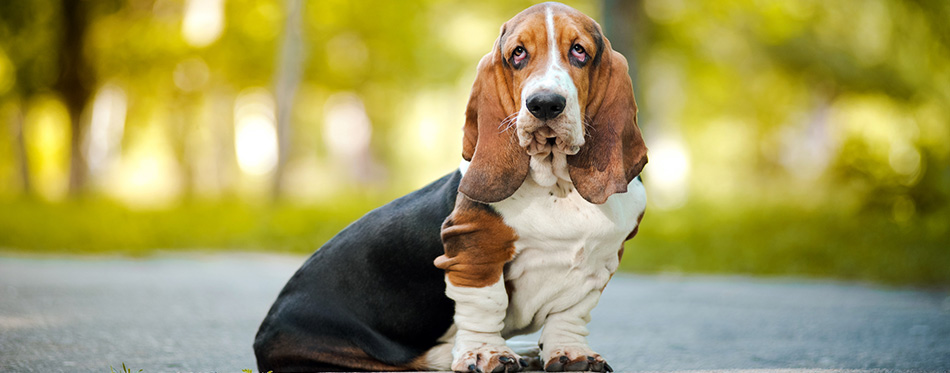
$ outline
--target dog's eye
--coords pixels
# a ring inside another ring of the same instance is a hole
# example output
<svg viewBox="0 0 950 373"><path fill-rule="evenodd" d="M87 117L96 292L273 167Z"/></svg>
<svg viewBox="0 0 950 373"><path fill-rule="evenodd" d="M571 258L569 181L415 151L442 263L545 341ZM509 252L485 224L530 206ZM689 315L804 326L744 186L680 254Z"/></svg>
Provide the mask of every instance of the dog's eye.
<svg viewBox="0 0 950 373"><path fill-rule="evenodd" d="M512 63L517 67L519 67L520 63L527 57L527 53L525 49L521 46L517 46L512 53Z"/></svg>
<svg viewBox="0 0 950 373"><path fill-rule="evenodd" d="M572 48L571 49L571 54L578 62L582 63L586 62L587 55L585 49L579 44L574 44Z"/></svg>

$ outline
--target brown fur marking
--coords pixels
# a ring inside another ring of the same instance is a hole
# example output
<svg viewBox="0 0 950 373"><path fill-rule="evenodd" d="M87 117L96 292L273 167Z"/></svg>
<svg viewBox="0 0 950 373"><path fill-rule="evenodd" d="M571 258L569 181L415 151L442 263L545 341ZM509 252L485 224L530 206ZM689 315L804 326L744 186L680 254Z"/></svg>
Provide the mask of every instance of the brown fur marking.
<svg viewBox="0 0 950 373"><path fill-rule="evenodd" d="M569 172L577 190L586 200L596 204L604 203L611 194L625 192L629 182L638 175L647 162L647 150L637 123L637 108L628 71L627 61L621 54L611 49L609 41L604 37L605 52L599 65L591 71L590 91L585 114L589 124L588 130L585 134L586 143L576 155L568 156Z"/></svg>
<svg viewBox="0 0 950 373"><path fill-rule="evenodd" d="M384 363L370 356L364 351L348 341L327 339L318 341L300 341L287 336L283 336L273 344L271 351L276 354L267 358L274 365L268 368L282 372L315 370L324 371L351 371L355 370L372 371L404 371L411 368L407 366L395 366ZM320 362L326 365L314 366L315 362Z"/></svg>
<svg viewBox="0 0 950 373"><path fill-rule="evenodd" d="M502 122L512 113L518 111L518 105L507 88L510 84L510 76L506 74L500 54L494 51L481 59L466 110L466 119L463 128L463 158L471 162L468 170L460 182L459 191L474 200L486 203L498 202L510 196L520 187L527 176L529 165L529 155L519 144L514 130L506 130Z"/></svg>
<svg viewBox="0 0 950 373"><path fill-rule="evenodd" d="M442 225L442 239L446 253L436 259L434 264L445 271L449 281L455 286L464 287L482 287L489 286L500 280L505 264L514 257L515 250L514 243L517 239L517 235L490 206L470 200L460 193L457 198L456 207Z"/></svg>

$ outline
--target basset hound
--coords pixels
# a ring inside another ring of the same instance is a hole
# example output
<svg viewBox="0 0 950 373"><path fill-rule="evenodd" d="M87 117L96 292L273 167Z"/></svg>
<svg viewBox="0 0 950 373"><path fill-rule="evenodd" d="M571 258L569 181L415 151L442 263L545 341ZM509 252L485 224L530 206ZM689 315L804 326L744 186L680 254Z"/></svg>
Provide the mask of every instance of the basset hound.
<svg viewBox="0 0 950 373"><path fill-rule="evenodd" d="M450 370L464 372L520 371L528 364L505 343L508 337L541 331L537 361L548 371L611 371L604 359L588 347L586 324L607 283L619 266L624 242L635 235L646 204L646 194L638 176L648 159L636 118L637 109L625 58L613 49L596 22L573 8L555 2L529 7L504 24L491 52L480 60L465 114L462 163L459 169L424 187L366 214L330 240L304 263L283 288L257 333L254 347L260 371L284 372L347 370Z"/></svg>

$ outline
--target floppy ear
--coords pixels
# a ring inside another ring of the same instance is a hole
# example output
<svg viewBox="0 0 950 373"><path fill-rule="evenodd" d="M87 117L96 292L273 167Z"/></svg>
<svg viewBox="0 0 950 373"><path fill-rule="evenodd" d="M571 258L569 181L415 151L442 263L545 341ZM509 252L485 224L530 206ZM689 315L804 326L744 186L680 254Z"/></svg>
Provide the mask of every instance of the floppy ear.
<svg viewBox="0 0 950 373"><path fill-rule="evenodd" d="M511 79L504 70L497 41L493 51L481 59L466 110L466 120L464 125L463 158L471 162L466 172L460 182L459 191L470 199L485 203L498 202L510 196L521 186L527 175L529 164L529 156L519 144L513 122L505 122L506 118L517 110L508 87Z"/></svg>
<svg viewBox="0 0 950 373"><path fill-rule="evenodd" d="M582 197L591 203L603 204L611 194L626 192L628 183L640 173L647 161L647 150L637 123L637 108L633 92L631 80L627 73L628 67L626 60L621 54L611 49L609 43L604 38L605 46L603 56L593 75L589 95L590 99L586 108L588 123L586 127L585 144L576 155L567 157L570 176L577 190Z"/></svg>

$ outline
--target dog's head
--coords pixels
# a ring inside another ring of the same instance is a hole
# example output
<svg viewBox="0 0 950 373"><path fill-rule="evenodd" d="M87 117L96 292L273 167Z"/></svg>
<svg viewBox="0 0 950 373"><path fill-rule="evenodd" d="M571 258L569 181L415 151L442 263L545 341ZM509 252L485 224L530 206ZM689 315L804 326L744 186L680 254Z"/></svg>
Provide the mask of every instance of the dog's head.
<svg viewBox="0 0 950 373"><path fill-rule="evenodd" d="M628 183L638 175L647 161L646 150L637 122L637 109L625 58L613 49L595 21L574 9L559 3L543 3L526 9L504 24L491 52L481 59L467 108L464 130L463 157L471 163L458 189L470 199L487 203L497 202L510 196L521 186L532 167L553 167L553 173L572 182L581 196L592 203L604 203L611 194L625 192Z"/></svg>

